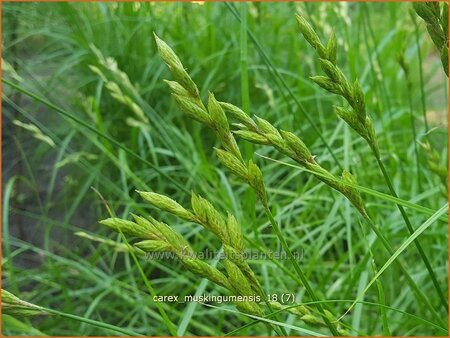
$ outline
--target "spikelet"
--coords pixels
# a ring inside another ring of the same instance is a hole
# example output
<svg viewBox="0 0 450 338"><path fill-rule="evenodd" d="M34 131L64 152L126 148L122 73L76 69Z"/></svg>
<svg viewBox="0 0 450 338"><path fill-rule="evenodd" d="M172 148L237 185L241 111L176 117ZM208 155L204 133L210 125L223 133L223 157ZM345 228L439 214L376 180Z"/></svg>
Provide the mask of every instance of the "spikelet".
<svg viewBox="0 0 450 338"><path fill-rule="evenodd" d="M2 314L5 314L17 316L28 316L43 315L48 314L45 309L41 307L22 300L13 294L3 289L1 291L1 296Z"/></svg>
<svg viewBox="0 0 450 338"><path fill-rule="evenodd" d="M195 216L180 205L180 204L166 196L157 193L149 192L137 191L141 196L145 200L154 206L160 209L176 215L181 218L190 221L195 221Z"/></svg>

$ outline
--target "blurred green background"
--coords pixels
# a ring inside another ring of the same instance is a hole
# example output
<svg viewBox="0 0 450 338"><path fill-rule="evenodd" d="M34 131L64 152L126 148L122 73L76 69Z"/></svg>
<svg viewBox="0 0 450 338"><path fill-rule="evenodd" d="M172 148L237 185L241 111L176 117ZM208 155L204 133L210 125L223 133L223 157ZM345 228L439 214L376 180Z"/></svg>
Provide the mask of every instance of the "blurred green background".
<svg viewBox="0 0 450 338"><path fill-rule="evenodd" d="M134 157L98 135L10 86L2 85L3 217L2 287L30 302L127 328L148 336L169 334L130 256L86 238L86 234L121 241L120 237L96 223L108 214L94 187L118 215L127 218L130 212L155 215L180 231L197 250L218 249L218 243L197 225L186 223L150 208L135 194L135 189L164 193L188 207L190 198L144 162L148 160L184 187L208 198L218 209L234 212L249 237L275 251L280 247L262 210L246 187L220 165L211 148L217 145L214 135L180 113L162 79L172 78L156 52L153 31L172 46L205 97L210 90L221 100L241 106L242 98L249 91L249 112L301 137L324 167L339 175L339 170L320 138L301 113L301 109L269 65L273 65L307 114L311 117L343 166L357 176L360 185L386 193L387 189L366 144L335 115L332 108L342 100L318 88L308 77L321 73L315 54L299 33L294 16L296 10L306 14L324 41L334 29L338 39L338 63L349 79L359 79L366 94L366 102L377 131L382 154L400 198L436 210L447 201L447 187L429 166L430 150L421 146L428 141L440 157L439 164L447 167L447 81L438 54L420 18L411 9L410 3L256 3L240 4L212 3L2 3L2 77L31 91L124 145L140 157ZM322 299L353 300L374 274L368 253L369 246L379 269L389 257L375 240L370 230L360 225L357 213L344 198L302 171L254 155L254 160L261 166L270 195L270 204L292 249L305 251L302 266ZM419 307L399 272L393 265L381 276L391 332L395 335L444 335L443 331L422 320L434 321L433 316ZM221 303L217 308L184 304L162 304L182 335L223 335L252 321L241 315L224 311L235 307ZM221 294L223 290L185 271L177 261L147 261L141 263L156 292L163 295L204 293ZM53 316L26 319L3 316L3 334L110 335L115 332ZM364 194L369 212L396 249L409 235L394 204ZM447 224L438 221L421 236L421 241L443 288L447 290ZM268 261L250 262L267 293L293 292L299 302L308 300L303 291ZM379 307L362 303L343 319L355 333L374 335L383 333ZM439 299L413 246L402 255L411 274L438 309ZM305 327L326 335L326 329L312 328L290 315L282 315L291 335L301 334L294 327ZM238 331L239 335L267 335L266 327L260 324ZM258 154L291 163L269 147L254 147ZM413 210L407 210L415 229L429 217ZM351 302L330 302L327 307L341 315ZM368 302L380 303L376 286L363 299ZM241 24L231 9L248 20ZM247 29L255 39L244 38ZM269 64L261 53L261 48L270 59ZM248 157L253 148L244 146ZM399 64L407 65L407 76ZM412 124L418 134L413 138Z"/></svg>

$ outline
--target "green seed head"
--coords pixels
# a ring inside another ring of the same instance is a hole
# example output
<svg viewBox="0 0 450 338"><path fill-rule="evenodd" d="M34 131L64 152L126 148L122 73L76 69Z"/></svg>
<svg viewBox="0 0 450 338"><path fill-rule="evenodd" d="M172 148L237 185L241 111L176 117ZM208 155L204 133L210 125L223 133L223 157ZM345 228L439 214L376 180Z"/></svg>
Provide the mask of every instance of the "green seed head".
<svg viewBox="0 0 450 338"><path fill-rule="evenodd" d="M271 134L275 135L280 136L280 135L278 131L271 123L264 119L260 118L256 116L256 122L259 128L263 133L267 134Z"/></svg>
<svg viewBox="0 0 450 338"><path fill-rule="evenodd" d="M228 280L226 276L217 269L211 266L205 262L198 259L187 258L186 256L179 256L184 266L193 273L201 277L206 278L213 282L226 288L233 291L233 288Z"/></svg>
<svg viewBox="0 0 450 338"><path fill-rule="evenodd" d="M286 143L289 147L298 157L302 162L311 162L312 160L312 156L309 150L302 140L292 133L287 131L281 130L281 134Z"/></svg>
<svg viewBox="0 0 450 338"><path fill-rule="evenodd" d="M248 171L244 163L238 158L234 155L227 151L221 149L215 148L214 148L217 155L221 163L237 176L244 180L248 180Z"/></svg>
<svg viewBox="0 0 450 338"><path fill-rule="evenodd" d="M316 83L318 85L324 89L332 93L337 94L341 94L341 87L333 81L328 77L324 76L311 76L310 79Z"/></svg>
<svg viewBox="0 0 450 338"><path fill-rule="evenodd" d="M342 107L335 107L336 114L343 120L353 129L359 134L363 137L367 139L367 130L364 124L361 123L356 114L352 109L350 109Z"/></svg>
<svg viewBox="0 0 450 338"><path fill-rule="evenodd" d="M229 103L221 102L219 102L220 105L225 112L230 114L233 118L245 125L245 126L251 130L256 131L257 127L255 123L248 114L247 114L239 108Z"/></svg>
<svg viewBox="0 0 450 338"><path fill-rule="evenodd" d="M195 216L184 208L178 203L170 198L164 195L158 194L153 192L149 192L137 191L141 196L145 200L154 206L162 210L166 211L175 215L181 218L190 221L195 221Z"/></svg>
<svg viewBox="0 0 450 338"><path fill-rule="evenodd" d="M336 64L337 58L337 42L336 37L334 31L331 34L329 39L327 45L326 49L327 59L334 64Z"/></svg>
<svg viewBox="0 0 450 338"><path fill-rule="evenodd" d="M208 108L212 123L219 135L224 135L229 133L229 126L227 118L222 108L219 103L215 98L213 93L210 92L208 98Z"/></svg>
<svg viewBox="0 0 450 338"><path fill-rule="evenodd" d="M172 94L172 96L175 100L182 111L191 118L209 126L211 126L211 118L207 112L200 106L198 105L198 101L190 96L181 96L176 94Z"/></svg>
<svg viewBox="0 0 450 338"><path fill-rule="evenodd" d="M173 251L173 250L172 246L168 243L164 241L158 240L146 240L133 244L137 247L142 250L146 252L168 252Z"/></svg>
<svg viewBox="0 0 450 338"><path fill-rule="evenodd" d="M325 48L322 44L318 36L311 26L305 19L302 15L298 15L296 16L299 28L302 34L306 40L317 52L321 58L326 58L327 56L327 52Z"/></svg>
<svg viewBox="0 0 450 338"><path fill-rule="evenodd" d="M244 243L240 225L238 223L234 216L230 213L228 213L227 226L229 237L229 241L230 245L238 251L241 252L244 250Z"/></svg>
<svg viewBox="0 0 450 338"><path fill-rule="evenodd" d="M363 91L358 81L356 80L353 87L353 96L352 94L353 100L353 107L355 111L357 116L361 123L365 123L366 116L365 99Z"/></svg>
<svg viewBox="0 0 450 338"><path fill-rule="evenodd" d="M20 299L16 296L2 288L1 293L1 298L2 314L5 314L17 316L26 316L43 315L48 314L42 307L29 303Z"/></svg>
<svg viewBox="0 0 450 338"><path fill-rule="evenodd" d="M267 200L265 187L262 173L258 166L251 160L250 159L248 166L248 182L250 185L256 192L263 204L267 204Z"/></svg>
<svg viewBox="0 0 450 338"><path fill-rule="evenodd" d="M366 212L364 207L364 203L360 195L359 191L355 188L344 184L341 188L341 192L350 200L361 213L362 215L366 215ZM348 182L353 184L357 184L356 178L348 171L344 170L342 174L342 179L344 182Z"/></svg>
<svg viewBox="0 0 450 338"><path fill-rule="evenodd" d="M189 97L190 95L188 91L176 81L164 80L163 80L169 87L172 93L179 96L184 96Z"/></svg>
<svg viewBox="0 0 450 338"><path fill-rule="evenodd" d="M242 272L236 264L226 258L223 262L225 267L230 283L234 288L238 294L245 296L249 296L254 294L252 289L246 278Z"/></svg>
<svg viewBox="0 0 450 338"><path fill-rule="evenodd" d="M259 144L267 145L270 144L266 137L259 134L255 132L247 130L237 130L232 133L243 139L252 143Z"/></svg>
<svg viewBox="0 0 450 338"><path fill-rule="evenodd" d="M159 54L166 64L177 82L189 92L193 97L198 98L199 96L198 88L197 87L184 68L181 62L178 57L170 47L154 33L155 40L158 48Z"/></svg>
<svg viewBox="0 0 450 338"><path fill-rule="evenodd" d="M436 19L435 14L433 8L428 5L424 2L413 2L412 4L414 9L419 16L425 21L428 23L434 23Z"/></svg>
<svg viewBox="0 0 450 338"><path fill-rule="evenodd" d="M229 243L229 237L225 221L222 216L214 207L210 202L192 192L191 204L198 221L202 225L207 229L212 232L220 239L225 243Z"/></svg>
<svg viewBox="0 0 450 338"><path fill-rule="evenodd" d="M133 236L145 238L152 238L152 227L145 227L141 225L135 223L131 221L125 220L118 218L109 218L99 221L99 223L108 227L115 231L133 235Z"/></svg>
<svg viewBox="0 0 450 338"><path fill-rule="evenodd" d="M427 24L427 29L431 38L436 46L439 50L444 46L445 42L445 36L443 31L440 25L438 24Z"/></svg>

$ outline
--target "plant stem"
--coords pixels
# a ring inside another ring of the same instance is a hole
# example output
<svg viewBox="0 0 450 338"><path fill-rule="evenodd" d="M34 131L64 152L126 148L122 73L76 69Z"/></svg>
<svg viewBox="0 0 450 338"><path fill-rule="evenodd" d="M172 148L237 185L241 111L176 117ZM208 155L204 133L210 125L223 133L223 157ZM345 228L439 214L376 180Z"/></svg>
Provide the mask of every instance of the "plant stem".
<svg viewBox="0 0 450 338"><path fill-rule="evenodd" d="M241 19L240 26L240 60L241 82L241 88L242 110L248 114L250 113L250 96L249 91L248 68L248 54L247 31L247 21L248 11L247 4L244 2L240 4ZM255 203L256 199L254 191L250 188L246 193L245 201L248 202L248 208L252 225L255 238L259 241L259 235L257 227ZM245 145L245 155L248 157L252 156L253 152L253 145L247 142Z"/></svg>
<svg viewBox="0 0 450 338"><path fill-rule="evenodd" d="M294 268L307 292L313 301L318 302L319 300L315 294L306 277L299 265L295 259L286 241L283 236L279 227L271 212L267 203L263 202L263 206L266 213L274 230L289 258ZM316 306L326 325L334 336L340 336L335 326L331 322L326 315L322 306L320 303L315 303Z"/></svg>
<svg viewBox="0 0 450 338"><path fill-rule="evenodd" d="M418 190L421 191L421 180L422 182L420 171L420 167L419 154L417 144L417 135L415 125L415 119L413 109L411 86L410 80L407 74L404 75L408 77L407 82L408 93L407 94L409 103L410 121L412 130L413 138L413 143L416 160L417 180L418 186Z"/></svg>
<svg viewBox="0 0 450 338"><path fill-rule="evenodd" d="M448 304L447 299L444 294L437 280L436 276L426 255L418 239L415 239L414 242L421 257L428 271L434 285L440 298L442 306L444 307L446 312L448 311ZM379 157L375 156L378 164L391 194L395 197L398 198L397 194L385 167L383 163ZM397 204L397 206L404 220L410 234L413 234L415 230L414 229L403 207Z"/></svg>
<svg viewBox="0 0 450 338"><path fill-rule="evenodd" d="M336 156L331 146L327 141L325 137L321 131L314 122L310 115L309 115L304 107L294 94L290 87L283 78L280 73L257 40L254 34L247 28L247 33L250 38L250 41L253 43L261 57L266 64L271 74L277 79L276 84L279 88L281 93L288 103L285 92L285 89L289 95L296 105L299 111L305 119L309 122L311 127L317 135L328 151L336 164L342 171L343 168ZM228 2L223 2L229 9L237 20L241 23L242 19L239 14L235 7L235 5ZM291 108L292 115L298 113Z"/></svg>
<svg viewBox="0 0 450 338"><path fill-rule="evenodd" d="M425 133L427 134L429 130L429 128L426 113L426 105L424 87L423 68L422 55L420 47L420 41L419 28L417 22L413 16L412 20L414 24L415 28L415 39L419 64L419 74L421 97L422 111L425 128Z"/></svg>
<svg viewBox="0 0 450 338"><path fill-rule="evenodd" d="M41 307L40 307L42 310L51 314L57 315L63 317L75 320L89 324L94 326L99 327L121 333L125 335L132 336L144 336L130 330L125 329L109 324L94 320L63 312L47 308Z"/></svg>
<svg viewBox="0 0 450 338"><path fill-rule="evenodd" d="M404 266L401 262L397 260L397 263L403 272L409 284L420 300L424 304L429 307L430 310L438 319L440 316L437 312L432 305L429 300L418 287L415 282L409 274ZM396 252L395 251L379 229L366 214L363 218L370 227L381 241L383 245L391 256ZM439 320L440 323L445 326L445 324L440 318Z"/></svg>

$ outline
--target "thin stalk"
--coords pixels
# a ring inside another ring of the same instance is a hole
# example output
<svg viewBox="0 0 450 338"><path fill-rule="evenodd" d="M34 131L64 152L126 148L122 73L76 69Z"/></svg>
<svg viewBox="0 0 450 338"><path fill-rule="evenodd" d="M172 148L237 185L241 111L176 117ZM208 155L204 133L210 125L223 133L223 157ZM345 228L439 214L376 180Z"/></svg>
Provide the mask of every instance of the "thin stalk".
<svg viewBox="0 0 450 338"><path fill-rule="evenodd" d="M418 187L419 191L421 191L421 176L420 169L419 154L417 144L417 134L415 124L415 120L413 110L412 95L411 90L411 86L409 78L407 80L408 84L407 85L408 91L407 95L409 104L410 120L413 137L413 143L416 161L416 169L417 173Z"/></svg>
<svg viewBox="0 0 450 338"><path fill-rule="evenodd" d="M433 314L439 321L441 325L447 325L440 318L440 316L434 308L430 302L427 296L421 291L404 266L400 261L396 260L398 265L404 274L406 278L408 283L422 303L429 307L430 310ZM363 218L365 221L374 232L381 241L383 245L391 256L396 252L395 251L382 233L379 229L367 215L363 216Z"/></svg>
<svg viewBox="0 0 450 338"><path fill-rule="evenodd" d="M241 81L241 95L243 112L250 113L250 96L249 91L248 68L248 55L247 32L247 19L248 13L247 4L244 2L240 4L242 22L241 20L240 41L240 59ZM255 238L259 240L259 236L256 219L255 194L253 190L249 189L246 193L246 201L248 201L249 211L254 234ZM245 143L245 153L248 158L253 154L253 145L249 143Z"/></svg>
<svg viewBox="0 0 450 338"><path fill-rule="evenodd" d="M77 321L82 322L98 327L111 330L115 332L121 333L125 335L132 336L144 336L141 334L139 334L130 330L125 329L109 324L94 320L63 312L47 308L41 307L40 307L43 311L66 318L72 319Z"/></svg>
<svg viewBox="0 0 450 338"><path fill-rule="evenodd" d="M429 127L426 114L426 103L424 87L423 69L422 52L421 54L420 43L420 37L418 24L414 16L412 16L412 20L414 24L415 28L415 40L417 51L419 66L419 77L421 97L421 101L423 118L425 127L425 134L428 135Z"/></svg>
<svg viewBox="0 0 450 338"><path fill-rule="evenodd" d="M343 168L336 156L332 148L328 142L323 134L306 111L304 107L294 94L289 86L276 68L271 60L267 55L258 41L251 31L247 29L247 33L251 41L267 66L272 75L277 79L276 83L279 87L281 93L287 102L282 86L286 90L293 101L294 101L298 108L298 110L302 115L308 122L328 151L336 164L342 171ZM229 9L238 21L241 22L242 20L234 5L227 2L223 2ZM292 108L291 110L292 114L297 114Z"/></svg>
<svg viewBox="0 0 450 338"><path fill-rule="evenodd" d="M444 307L446 312L448 311L448 304L447 299L444 294L437 280L437 278L427 257L418 239L414 239L414 243L427 269L441 301L442 306ZM392 183L389 175L383 163L379 157L374 152L376 160L385 180L390 192L394 197L399 198ZM398 208L411 235L415 231L403 207L397 204L397 208Z"/></svg>
<svg viewBox="0 0 450 338"><path fill-rule="evenodd" d="M278 225L271 212L267 203L263 202L263 206L266 213L274 230L289 258L294 268L307 292L311 298L314 302L318 302L319 300L314 291L310 285L305 275L298 264L293 255ZM325 323L331 332L335 336L340 336L335 326L331 322L326 315L322 306L320 303L315 303L316 306Z"/></svg>
<svg viewBox="0 0 450 338"><path fill-rule="evenodd" d="M432 306L428 299L418 287L415 282L409 274L406 269L401 263L397 261L400 267L412 289L415 292L418 299L420 301L425 305L429 307L430 311L438 318L440 317L436 310ZM395 251L390 244L383 234L380 230L366 213L364 213L359 210L360 213L367 224L373 230L376 235L381 241L383 245L386 249L391 255L395 253ZM321 177L327 177L324 175L315 175ZM311 172L307 169L301 168L306 171ZM268 210L267 206L264 207ZM443 323L440 319L438 320Z"/></svg>

